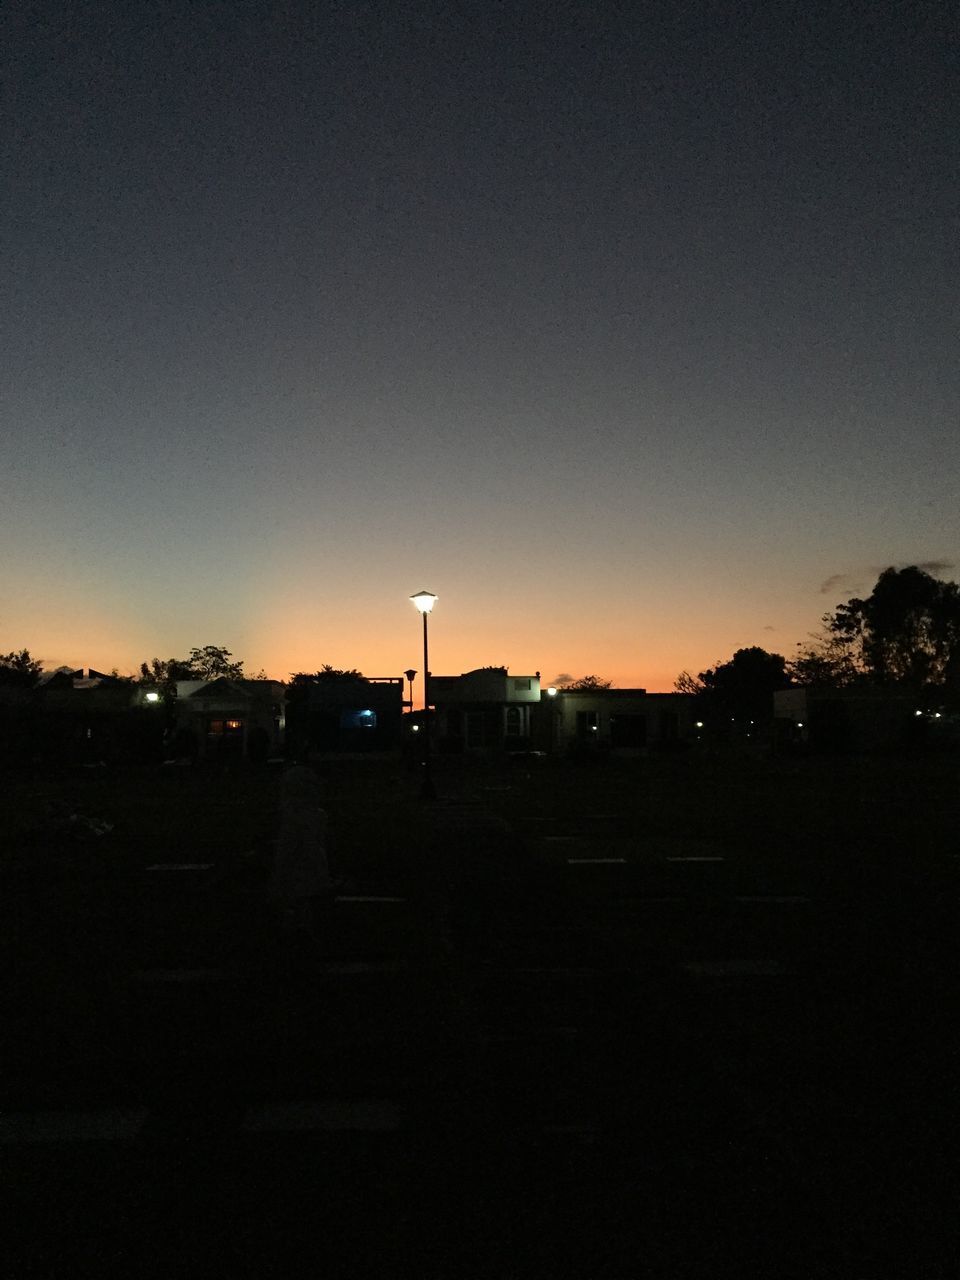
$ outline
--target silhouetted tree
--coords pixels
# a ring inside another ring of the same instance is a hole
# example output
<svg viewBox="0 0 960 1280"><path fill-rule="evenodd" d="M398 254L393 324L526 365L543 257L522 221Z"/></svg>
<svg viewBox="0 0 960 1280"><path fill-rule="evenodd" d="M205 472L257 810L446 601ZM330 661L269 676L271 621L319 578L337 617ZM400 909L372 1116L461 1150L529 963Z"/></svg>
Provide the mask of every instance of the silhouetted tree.
<svg viewBox="0 0 960 1280"><path fill-rule="evenodd" d="M176 681L196 678L193 673L187 660L171 658L164 660L155 658L148 662L141 662L139 680L140 684L154 684L164 686L175 684Z"/></svg>
<svg viewBox="0 0 960 1280"><path fill-rule="evenodd" d="M883 571L867 599L853 598L825 616L824 623L854 669L878 684L898 683L918 690L954 681L960 661L960 586L955 582L938 580L914 565L900 570L891 567Z"/></svg>
<svg viewBox="0 0 960 1280"><path fill-rule="evenodd" d="M754 721L758 726L773 719L773 692L791 686L784 656L754 646L736 651L731 660L701 672L695 681L688 672L682 673L674 686L679 688L681 681L687 686L679 691L696 693L704 705L704 719L712 718L721 720Z"/></svg>
<svg viewBox="0 0 960 1280"><path fill-rule="evenodd" d="M674 687L677 692L696 695L702 694L704 690L704 686L701 680L694 676L689 671L685 670L680 673L675 681Z"/></svg>
<svg viewBox="0 0 960 1280"><path fill-rule="evenodd" d="M602 690L611 688L612 682L591 674L556 686L569 691L589 691Z"/></svg>
<svg viewBox="0 0 960 1280"><path fill-rule="evenodd" d="M796 655L787 662L787 671L795 685L816 688L840 688L849 686L861 679L862 675L847 643L839 637L828 633L821 636L813 636L807 644L798 643Z"/></svg>
<svg viewBox="0 0 960 1280"><path fill-rule="evenodd" d="M10 686L25 688L30 688L36 685L42 672L42 664L32 658L28 650L24 648L19 651L12 651L6 654L0 654L0 683Z"/></svg>
<svg viewBox="0 0 960 1280"><path fill-rule="evenodd" d="M229 649L217 646L193 647L187 659L170 658L166 660L155 658L140 665L140 682L168 686L182 680L210 680L223 677L234 679L243 679L243 660L232 660L233 656Z"/></svg>
<svg viewBox="0 0 960 1280"><path fill-rule="evenodd" d="M202 648L191 648L188 664L193 674L192 678L210 680L220 678L243 679L243 660L233 660L232 652L227 648L208 645Z"/></svg>
<svg viewBox="0 0 960 1280"><path fill-rule="evenodd" d="M291 683L296 686L319 680L334 680L354 682L367 680L362 673L355 669L337 669L328 664L324 664L317 672L309 673L300 672L291 674Z"/></svg>

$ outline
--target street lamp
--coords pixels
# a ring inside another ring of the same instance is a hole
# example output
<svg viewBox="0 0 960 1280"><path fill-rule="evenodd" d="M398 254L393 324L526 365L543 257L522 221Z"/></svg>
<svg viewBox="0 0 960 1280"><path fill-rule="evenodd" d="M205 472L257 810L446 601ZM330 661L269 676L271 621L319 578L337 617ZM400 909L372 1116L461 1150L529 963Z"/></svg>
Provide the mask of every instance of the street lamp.
<svg viewBox="0 0 960 1280"><path fill-rule="evenodd" d="M423 617L424 684L424 740L423 757L424 771L420 798L429 799L435 798L436 792L431 773L431 741L429 707L429 676L428 643L428 616L437 598L435 594L425 591L421 591L409 597Z"/></svg>
<svg viewBox="0 0 960 1280"><path fill-rule="evenodd" d="M416 669L408 669L403 673L409 684L409 709L412 715L413 707L413 682L417 673Z"/></svg>

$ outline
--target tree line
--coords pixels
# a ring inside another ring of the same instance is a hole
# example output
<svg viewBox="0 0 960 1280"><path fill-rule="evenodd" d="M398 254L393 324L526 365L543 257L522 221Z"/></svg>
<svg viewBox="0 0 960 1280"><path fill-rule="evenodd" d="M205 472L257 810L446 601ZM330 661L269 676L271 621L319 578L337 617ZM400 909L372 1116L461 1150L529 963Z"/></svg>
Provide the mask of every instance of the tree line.
<svg viewBox="0 0 960 1280"><path fill-rule="evenodd" d="M821 633L798 645L792 659L757 646L737 650L731 658L695 675L683 670L674 684L677 691L697 695L714 713L760 721L769 717L773 691L791 687L844 688L854 686L894 686L912 691L919 700L960 706L960 584L938 579L917 566L884 569L867 598L851 598L823 616ZM186 658L151 659L140 664L138 677L124 677L112 672L114 679L169 688L179 680L266 679L265 671L246 677L243 662L224 646L193 647ZM42 674L42 665L25 649L0 655L0 684L27 688L35 686ZM611 683L592 674L577 680L565 675L556 679L558 688L587 690L609 688ZM315 673L297 673L292 682L328 678L362 679L360 671L344 671L325 665Z"/></svg>
<svg viewBox="0 0 960 1280"><path fill-rule="evenodd" d="M674 684L677 691L696 695L713 715L759 722L770 717L773 691L793 687L836 689L855 687L896 687L913 693L919 703L960 707L960 585L938 579L914 565L901 569L885 568L867 598L851 598L823 616L821 632L799 646L791 659L756 646L737 650L729 661L719 662L696 676L683 670Z"/></svg>

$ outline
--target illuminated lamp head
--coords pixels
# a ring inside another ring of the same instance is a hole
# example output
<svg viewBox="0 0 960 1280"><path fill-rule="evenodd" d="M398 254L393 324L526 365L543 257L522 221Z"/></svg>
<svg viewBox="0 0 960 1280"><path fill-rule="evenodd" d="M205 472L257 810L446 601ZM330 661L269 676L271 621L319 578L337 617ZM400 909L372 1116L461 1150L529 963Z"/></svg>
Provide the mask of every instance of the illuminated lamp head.
<svg viewBox="0 0 960 1280"><path fill-rule="evenodd" d="M430 613L437 598L436 594L426 591L420 591L410 597L418 610L422 614L426 614Z"/></svg>

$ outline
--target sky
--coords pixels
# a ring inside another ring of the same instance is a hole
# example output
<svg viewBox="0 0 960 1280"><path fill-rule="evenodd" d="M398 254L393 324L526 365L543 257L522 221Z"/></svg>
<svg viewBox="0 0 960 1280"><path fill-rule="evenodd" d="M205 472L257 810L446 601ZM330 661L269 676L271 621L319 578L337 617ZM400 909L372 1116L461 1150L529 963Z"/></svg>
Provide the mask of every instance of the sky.
<svg viewBox="0 0 960 1280"><path fill-rule="evenodd" d="M515 673L595 675L657 691L754 643L789 657L839 602L868 591L884 566L922 564L941 577L960 577L960 182L959 20L948 3L526 2L322 3L22 2L9 10L4 24L0 306L0 652L25 646L45 663L134 671L142 660L215 643L277 679L327 663L384 676L423 666L419 618L408 596L424 588L439 596L430 624L430 667L439 674L503 664Z"/></svg>

